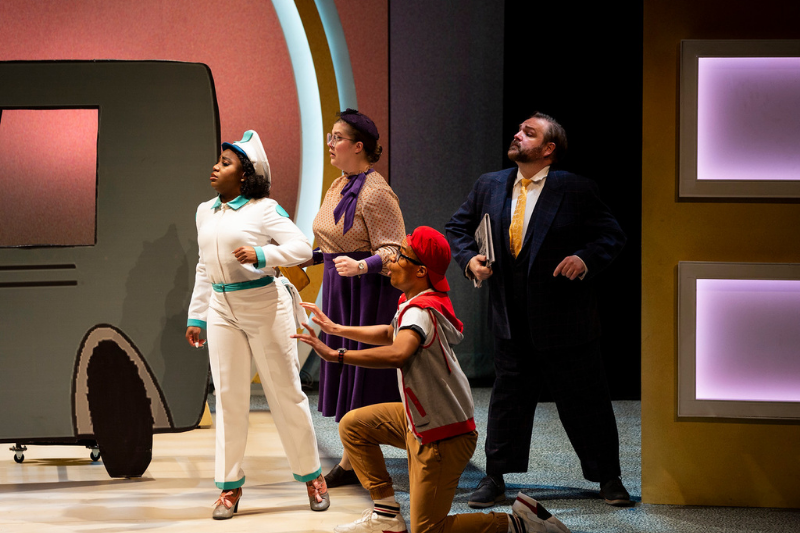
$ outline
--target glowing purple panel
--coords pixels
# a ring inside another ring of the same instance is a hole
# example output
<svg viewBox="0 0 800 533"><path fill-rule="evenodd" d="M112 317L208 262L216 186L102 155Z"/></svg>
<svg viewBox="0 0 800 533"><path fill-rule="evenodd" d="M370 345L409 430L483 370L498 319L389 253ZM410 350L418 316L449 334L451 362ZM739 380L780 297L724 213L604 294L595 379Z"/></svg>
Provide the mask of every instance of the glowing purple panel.
<svg viewBox="0 0 800 533"><path fill-rule="evenodd" d="M800 64L800 57L719 57L721 58L698 58L698 111L697 180L800 180Z"/></svg>
<svg viewBox="0 0 800 533"><path fill-rule="evenodd" d="M697 279L696 320L696 400L779 401L800 402L800 280L743 280Z"/></svg>
<svg viewBox="0 0 800 533"><path fill-rule="evenodd" d="M0 188L3 192L3 207L0 211L0 247L39 245L73 246L78 245L93 245L95 240L98 109L1 110L0 124Z"/></svg>

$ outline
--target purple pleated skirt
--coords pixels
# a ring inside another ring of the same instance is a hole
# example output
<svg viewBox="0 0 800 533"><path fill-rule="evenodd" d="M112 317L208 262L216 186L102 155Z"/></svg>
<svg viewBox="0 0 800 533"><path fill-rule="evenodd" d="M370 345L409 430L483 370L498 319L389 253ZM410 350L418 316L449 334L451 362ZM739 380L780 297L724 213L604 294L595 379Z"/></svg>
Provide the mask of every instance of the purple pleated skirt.
<svg viewBox="0 0 800 533"><path fill-rule="evenodd" d="M378 274L366 274L361 276L343 277L337 273L333 261L338 255L345 255L356 260L367 259L371 254L367 252L338 253L324 253L324 269L322 289L322 310L333 322L349 326L390 324L395 313L401 292L390 285L389 277ZM337 422L350 410L373 404L400 401L396 369L368 369L345 364L341 369L339 364L321 361L318 410L325 416L334 416ZM321 333L320 337L330 348L365 349L373 346L335 336Z"/></svg>

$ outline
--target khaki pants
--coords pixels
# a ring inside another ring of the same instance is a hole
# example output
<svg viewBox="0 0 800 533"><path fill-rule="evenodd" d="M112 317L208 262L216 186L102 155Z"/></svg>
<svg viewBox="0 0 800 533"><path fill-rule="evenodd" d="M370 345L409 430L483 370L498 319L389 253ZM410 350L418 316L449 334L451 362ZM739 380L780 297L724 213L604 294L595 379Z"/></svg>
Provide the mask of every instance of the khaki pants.
<svg viewBox="0 0 800 533"><path fill-rule="evenodd" d="M378 445L385 444L407 450L410 490L410 533L446 533L465 532L506 533L508 529L508 515L501 513L472 513L448 516L460 476L471 458L477 442L477 432L470 433L422 445L407 428L407 422L402 403L387 403L363 407L349 412L342 419L339 426L340 436L347 454L361 483L370 493L373 501L394 495L391 477L386 469L384 457Z"/></svg>

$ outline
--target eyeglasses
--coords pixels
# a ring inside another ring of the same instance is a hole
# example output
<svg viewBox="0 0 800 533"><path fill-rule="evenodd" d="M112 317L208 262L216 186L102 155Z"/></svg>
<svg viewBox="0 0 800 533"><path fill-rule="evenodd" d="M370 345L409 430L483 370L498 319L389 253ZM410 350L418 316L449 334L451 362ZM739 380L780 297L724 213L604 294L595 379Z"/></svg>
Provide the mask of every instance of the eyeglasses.
<svg viewBox="0 0 800 533"><path fill-rule="evenodd" d="M421 262L417 260L411 258L405 255L398 251L395 255L394 258L394 262L396 262L401 258L402 258L408 262L418 266L423 266L425 265Z"/></svg>
<svg viewBox="0 0 800 533"><path fill-rule="evenodd" d="M338 134L334 135L330 133L328 133L326 139L327 137L327 144L334 146L336 146L340 141L347 140L352 142L356 142L355 141L354 139L345 138L338 135Z"/></svg>

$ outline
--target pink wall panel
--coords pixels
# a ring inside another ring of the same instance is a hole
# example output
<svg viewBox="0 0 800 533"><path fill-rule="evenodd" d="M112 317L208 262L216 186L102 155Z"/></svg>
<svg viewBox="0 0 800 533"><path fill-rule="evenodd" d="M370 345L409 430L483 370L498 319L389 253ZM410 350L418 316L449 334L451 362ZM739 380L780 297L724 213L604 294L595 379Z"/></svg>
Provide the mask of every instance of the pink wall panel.
<svg viewBox="0 0 800 533"><path fill-rule="evenodd" d="M350 54L359 110L372 118L380 133L379 143L385 148L381 159L376 166L377 171L389 180L389 159L391 155L389 148L389 85L388 42L388 2L384 0L335 0ZM328 125L328 117L324 117L324 123Z"/></svg>
<svg viewBox="0 0 800 533"><path fill-rule="evenodd" d="M269 157L273 173L273 197L294 215L300 166L299 112L291 64L283 35L271 2L262 0L231 0L223 4L206 0L179 1L141 0L134 2L113 2L74 0L43 0L35 2L20 0L4 0L0 5L0 18L3 22L3 30L0 34L0 60L97 59L140 60L172 60L205 63L210 67L216 84L222 140L238 141L245 130L254 129L259 132ZM207 175L184 177L198 180L208 187L209 197L213 195ZM209 170L214 162L208 161Z"/></svg>
<svg viewBox="0 0 800 533"><path fill-rule="evenodd" d="M273 174L273 197L294 216L301 165L299 108L292 67L283 33L271 2L267 0L231 0L223 5L209 0L141 0L137 2L111 2L76 0L4 0L0 5L0 19L4 22L0 36L0 61L19 60L170 60L204 63L210 67L215 81L219 108L222 141L236 141L246 129L258 130L269 157ZM372 117L378 126L385 152L376 169L388 178L389 141L388 46L388 1L336 0L350 54L360 109ZM206 176L180 177L197 180L213 195ZM332 123L334 117L323 117L325 125Z"/></svg>

